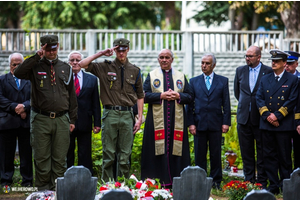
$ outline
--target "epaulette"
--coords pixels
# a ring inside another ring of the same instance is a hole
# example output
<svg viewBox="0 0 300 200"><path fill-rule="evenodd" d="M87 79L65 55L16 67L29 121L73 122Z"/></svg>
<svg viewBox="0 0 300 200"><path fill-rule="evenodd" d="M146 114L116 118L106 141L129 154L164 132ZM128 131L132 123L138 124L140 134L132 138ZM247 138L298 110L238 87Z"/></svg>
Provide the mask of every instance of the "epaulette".
<svg viewBox="0 0 300 200"><path fill-rule="evenodd" d="M139 67L134 64L132 64L133 66L139 69L141 69Z"/></svg>
<svg viewBox="0 0 300 200"><path fill-rule="evenodd" d="M63 61L63 63L69 65L67 66L73 67L70 65L71 64L65 61Z"/></svg>
<svg viewBox="0 0 300 200"><path fill-rule="evenodd" d="M104 62L109 64L113 63L109 60L104 59L106 60Z"/></svg>

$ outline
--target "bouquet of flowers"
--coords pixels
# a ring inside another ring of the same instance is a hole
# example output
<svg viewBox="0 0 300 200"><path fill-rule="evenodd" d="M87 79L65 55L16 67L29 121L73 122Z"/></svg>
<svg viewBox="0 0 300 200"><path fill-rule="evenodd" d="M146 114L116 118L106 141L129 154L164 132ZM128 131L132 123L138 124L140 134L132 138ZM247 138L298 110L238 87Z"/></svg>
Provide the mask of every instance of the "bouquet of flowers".
<svg viewBox="0 0 300 200"><path fill-rule="evenodd" d="M226 194L229 198L228 200L243 200L243 199L247 194L249 192L253 190L260 190L262 189L262 185L259 183L252 184L252 183L248 181L245 182L233 180L223 186L223 188Z"/></svg>
<svg viewBox="0 0 300 200"><path fill-rule="evenodd" d="M124 190L130 193L132 196L134 200L171 200L173 199L172 194L169 189L162 189L158 179L152 180L154 179L147 179L144 181L138 181L136 177L133 175L128 179L123 178L125 177L120 178L119 176L118 181L119 182L115 182L109 181L111 182L101 184L99 187L99 194L95 196L97 197L94 199L101 199L104 194L109 191L115 189L119 189Z"/></svg>

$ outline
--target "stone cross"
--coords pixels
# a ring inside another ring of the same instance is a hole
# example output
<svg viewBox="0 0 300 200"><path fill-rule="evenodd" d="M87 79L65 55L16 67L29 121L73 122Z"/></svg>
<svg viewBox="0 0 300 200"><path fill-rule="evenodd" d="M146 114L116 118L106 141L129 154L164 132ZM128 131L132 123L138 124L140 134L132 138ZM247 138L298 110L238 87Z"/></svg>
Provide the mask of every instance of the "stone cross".
<svg viewBox="0 0 300 200"><path fill-rule="evenodd" d="M98 178L94 177L91 177L91 172L86 168L82 166L72 166L64 173L64 177L61 177L57 178L56 192L56 196L57 200L94 200L97 188L97 182Z"/></svg>
<svg viewBox="0 0 300 200"><path fill-rule="evenodd" d="M133 200L132 195L128 192L124 190L112 190L104 194L102 198L100 199L103 200Z"/></svg>
<svg viewBox="0 0 300 200"><path fill-rule="evenodd" d="M247 193L247 194L244 198L244 200L276 200L276 197L271 193L264 189L262 190L252 190L251 192Z"/></svg>
<svg viewBox="0 0 300 200"><path fill-rule="evenodd" d="M293 200L300 199L300 168L296 168L292 173L290 177L290 179L284 179L283 182L283 199L286 200Z"/></svg>
<svg viewBox="0 0 300 200"><path fill-rule="evenodd" d="M207 177L207 175L204 169L203 169L198 166L188 166L181 172L181 176L179 177L174 177L173 180L173 196L174 200L208 200L210 196L210 193L213 179L211 177Z"/></svg>

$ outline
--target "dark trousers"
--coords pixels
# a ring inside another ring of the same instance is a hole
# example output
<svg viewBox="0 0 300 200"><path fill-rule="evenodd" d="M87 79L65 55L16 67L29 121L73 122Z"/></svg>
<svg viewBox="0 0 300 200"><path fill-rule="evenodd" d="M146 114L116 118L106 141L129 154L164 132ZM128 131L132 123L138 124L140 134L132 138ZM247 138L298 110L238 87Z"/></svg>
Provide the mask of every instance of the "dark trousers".
<svg viewBox="0 0 300 200"><path fill-rule="evenodd" d="M293 131L292 138L293 143L294 159L294 170L298 168L300 168L300 136L297 131Z"/></svg>
<svg viewBox="0 0 300 200"><path fill-rule="evenodd" d="M255 126L248 120L247 124L244 125L240 124L237 125L237 129L238 133L239 141L243 163L243 170L245 178L245 181L249 181L253 183L257 182L262 184L263 188L266 188L267 184L267 176L264 165L263 156L263 145L262 132L259 128L258 126ZM257 158L255 161L255 146L256 148L256 154ZM257 181L256 178L256 169L257 171Z"/></svg>
<svg viewBox="0 0 300 200"><path fill-rule="evenodd" d="M291 148L291 136L293 131L269 131L263 130L264 156L264 163L266 171L268 177L270 182L269 189L272 190L277 190L278 188L282 188L283 179L289 179L292 172ZM278 177L278 173L280 173L280 178Z"/></svg>
<svg viewBox="0 0 300 200"><path fill-rule="evenodd" d="M207 172L207 153L208 147L209 145L210 157L210 175L213 179L213 184L215 184L219 185L222 180L222 173L221 152L221 148L222 132L220 131L197 131L196 135L194 137L195 160L195 164L202 168Z"/></svg>
<svg viewBox="0 0 300 200"><path fill-rule="evenodd" d="M75 140L77 137L78 155L78 165L81 165L89 169L92 175L93 175L93 168L91 152L91 131L84 132L82 131L73 131L70 136L70 144L69 149L67 155L67 166L68 168L74 165L75 153L74 155L75 147Z"/></svg>
<svg viewBox="0 0 300 200"><path fill-rule="evenodd" d="M14 162L16 146L16 141L18 138L18 142L20 161L20 173L22 177L22 181L21 185L24 186L32 185L33 178L32 157L32 149L30 145L30 128L18 128L16 129L2 130L0 134L0 157L1 185L8 185L12 184L13 180L14 168Z"/></svg>

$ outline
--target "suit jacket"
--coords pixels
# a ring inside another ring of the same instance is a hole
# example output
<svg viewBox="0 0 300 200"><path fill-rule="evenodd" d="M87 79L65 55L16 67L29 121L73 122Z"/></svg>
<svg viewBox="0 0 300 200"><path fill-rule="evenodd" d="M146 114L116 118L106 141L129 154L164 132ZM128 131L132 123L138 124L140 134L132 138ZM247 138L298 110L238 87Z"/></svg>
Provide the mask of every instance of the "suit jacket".
<svg viewBox="0 0 300 200"><path fill-rule="evenodd" d="M252 123L252 124L258 126L259 124L259 114L256 103L256 93L258 89L261 78L265 75L269 73L273 72L272 68L262 64L260 70L257 80L252 92L251 92L249 84L249 67L248 65L237 67L234 82L234 94L236 98L239 102L238 101L237 116L237 123L239 123L245 125L249 119L249 110L250 104L251 102L251 106L250 119Z"/></svg>
<svg viewBox="0 0 300 200"><path fill-rule="evenodd" d="M187 120L188 126L192 125L196 125L198 131L222 131L222 125L231 125L231 113L229 92L228 85L228 78L215 74L214 75L212 83L210 90L207 89L205 84L204 75L201 75L190 79L190 85L193 92L194 98L194 102L187 105Z"/></svg>
<svg viewBox="0 0 300 200"><path fill-rule="evenodd" d="M257 104L261 116L260 119L260 129L272 131L290 131L295 130L294 121L294 109L296 105L299 93L298 88L298 78L290 73L285 71L279 82L276 83L274 73L266 74L261 80L259 88L256 95ZM279 127L276 127L270 124L267 120L267 117L271 114L269 113L274 113L277 118L279 122Z"/></svg>
<svg viewBox="0 0 300 200"><path fill-rule="evenodd" d="M18 90L15 80L12 74L9 71L9 73L1 76L0 79L0 130L14 129L19 127L28 128L30 127L30 98L31 85L29 80L21 79L20 89ZM19 104L25 104L25 110L27 115L25 119L22 119L21 116L15 113L15 107Z"/></svg>
<svg viewBox="0 0 300 200"><path fill-rule="evenodd" d="M94 121L94 126L98 126L101 127L101 111L99 99L98 83L97 78L96 76L89 74L86 73L82 71L83 73L83 77L82 84L79 96L77 97L78 109L77 114L78 118L75 123L75 131L91 131L92 129L93 119Z"/></svg>

